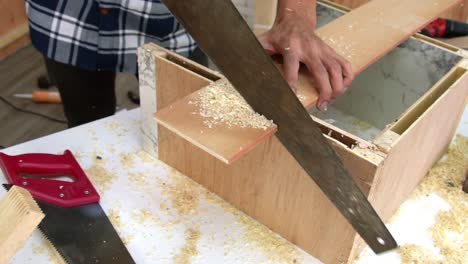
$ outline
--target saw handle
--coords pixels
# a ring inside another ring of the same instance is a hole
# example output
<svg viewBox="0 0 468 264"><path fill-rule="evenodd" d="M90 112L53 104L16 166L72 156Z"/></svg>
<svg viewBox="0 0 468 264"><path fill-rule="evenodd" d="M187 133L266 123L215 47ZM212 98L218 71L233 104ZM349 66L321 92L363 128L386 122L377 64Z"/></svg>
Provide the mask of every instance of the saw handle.
<svg viewBox="0 0 468 264"><path fill-rule="evenodd" d="M10 156L0 152L0 166L9 183L25 188L30 192L34 198L47 203L61 207L74 207L99 202L100 197L92 184L70 151L66 150L63 155L43 154L26 154L14 156ZM55 179L53 179L63 176L72 178L73 182L64 181Z"/></svg>

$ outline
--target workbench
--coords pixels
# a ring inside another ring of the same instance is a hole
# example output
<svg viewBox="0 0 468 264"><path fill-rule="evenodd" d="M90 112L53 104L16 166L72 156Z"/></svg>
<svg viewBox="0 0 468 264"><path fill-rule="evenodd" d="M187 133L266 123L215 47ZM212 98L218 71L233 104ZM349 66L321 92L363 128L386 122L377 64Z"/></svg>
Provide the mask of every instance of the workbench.
<svg viewBox="0 0 468 264"><path fill-rule="evenodd" d="M316 259L279 237L188 178L161 162L152 158L141 150L140 109L123 111L113 116L2 150L5 154L15 155L25 153L62 153L66 149L71 150L101 195L100 203L137 263L321 263ZM426 231L433 224L436 213L447 208L446 204L437 194L409 200L402 205L399 213L388 226L390 230L400 244L409 244L430 245ZM36 230L26 244L15 256L13 263L59 263L50 246L39 230ZM357 263L400 263L399 256L396 251L377 257L366 249ZM468 137L468 106L458 127L457 133ZM2 183L7 181L0 172ZM0 197L6 192L2 188Z"/></svg>

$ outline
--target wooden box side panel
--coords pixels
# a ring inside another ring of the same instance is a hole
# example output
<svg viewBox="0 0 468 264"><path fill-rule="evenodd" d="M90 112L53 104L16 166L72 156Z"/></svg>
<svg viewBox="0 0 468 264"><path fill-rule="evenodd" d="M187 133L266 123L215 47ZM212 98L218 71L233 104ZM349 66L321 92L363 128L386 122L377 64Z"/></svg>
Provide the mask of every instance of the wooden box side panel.
<svg viewBox="0 0 468 264"><path fill-rule="evenodd" d="M383 165L379 169L374 181L369 199L377 211L384 220L389 219L403 202L415 188L420 181L437 160L442 156L451 140L456 127L464 110L465 100L468 94L468 73L465 73L447 90L407 129L393 145ZM466 71L460 68L462 72Z"/></svg>
<svg viewBox="0 0 468 264"><path fill-rule="evenodd" d="M168 130L160 125L159 132L160 160L190 177L231 204L326 263L338 263L347 261L356 234L351 226L303 170L275 137L261 143L254 150L231 165L227 165ZM375 173L378 166L356 156L351 151L336 151L366 194L370 186L369 182L362 182L359 177L370 180ZM336 149L345 147L339 145L334 145ZM366 178L361 175L371 175Z"/></svg>
<svg viewBox="0 0 468 264"><path fill-rule="evenodd" d="M157 124L154 120L153 116L156 111L181 98L205 86L211 82L206 76L213 78L220 78L217 73L186 58L169 51L152 43L144 45L138 49L139 82L141 106L141 143L144 151L157 158L158 154Z"/></svg>

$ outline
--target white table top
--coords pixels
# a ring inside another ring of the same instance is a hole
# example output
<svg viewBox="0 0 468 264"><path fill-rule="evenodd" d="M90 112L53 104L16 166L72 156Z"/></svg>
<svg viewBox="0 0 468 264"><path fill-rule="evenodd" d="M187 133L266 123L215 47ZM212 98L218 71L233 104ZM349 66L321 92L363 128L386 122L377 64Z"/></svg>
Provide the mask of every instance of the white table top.
<svg viewBox="0 0 468 264"><path fill-rule="evenodd" d="M134 259L138 263L219 263L294 263L320 263L319 261L263 227L192 181L161 162L152 158L140 150L139 133L139 109L129 111L124 111L114 116L18 145L1 151L11 155L27 153L62 153L66 148L71 150L101 195L101 205L113 223ZM424 244L427 239L425 232L439 210L443 210L446 206L438 197L426 197L421 199L404 202L400 215L389 226L390 230L399 242ZM52 254L42 234L37 230L15 257L12 263L54 263L56 258ZM367 250L358 263L400 263L399 255L395 252L377 257ZM468 107L460 124L458 132L468 136ZM425 213L424 223L413 220L413 216ZM7 182L0 171L0 179ZM0 188L0 197L6 192ZM96 159L97 155L103 159Z"/></svg>

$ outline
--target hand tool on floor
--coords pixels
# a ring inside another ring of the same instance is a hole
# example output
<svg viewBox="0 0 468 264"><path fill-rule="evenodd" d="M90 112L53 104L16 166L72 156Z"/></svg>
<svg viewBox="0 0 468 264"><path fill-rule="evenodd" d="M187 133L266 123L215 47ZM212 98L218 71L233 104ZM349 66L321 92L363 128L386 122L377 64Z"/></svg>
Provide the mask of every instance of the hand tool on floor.
<svg viewBox="0 0 468 264"><path fill-rule="evenodd" d="M441 38L452 38L457 37L468 36L468 24L461 22L442 18L438 18L425 27L421 32L423 34L430 37Z"/></svg>
<svg viewBox="0 0 468 264"><path fill-rule="evenodd" d="M55 103L59 104L62 102L61 99L60 95L58 92L44 91L34 91L30 94L14 94L14 97L19 98L31 99L33 102L38 103Z"/></svg>
<svg viewBox="0 0 468 264"><path fill-rule="evenodd" d="M341 213L374 251L378 253L395 248L397 244L369 202L345 169L337 156L309 115L260 44L230 0L162 0L166 5L195 39L200 47L213 61L254 110L264 115L275 122L278 126L277 137L285 147L333 203Z"/></svg>
<svg viewBox="0 0 468 264"><path fill-rule="evenodd" d="M70 151L66 150L63 155L43 154L27 154L12 156L0 153L0 166L10 184L3 186L8 189L14 185L23 187L31 193L46 216L40 224L39 227L67 263L135 263L99 203L100 197L90 181ZM63 176L73 179L71 182L58 179Z"/></svg>

